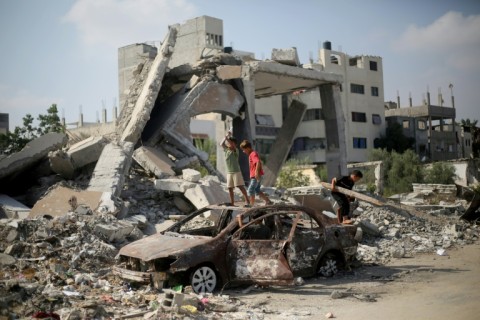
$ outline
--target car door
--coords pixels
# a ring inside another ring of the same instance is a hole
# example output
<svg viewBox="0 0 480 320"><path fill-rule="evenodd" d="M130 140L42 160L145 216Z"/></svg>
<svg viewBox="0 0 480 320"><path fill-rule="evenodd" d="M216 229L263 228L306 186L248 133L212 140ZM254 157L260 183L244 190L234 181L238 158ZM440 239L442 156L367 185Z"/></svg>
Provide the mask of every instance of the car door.
<svg viewBox="0 0 480 320"><path fill-rule="evenodd" d="M229 269L230 280L235 281L249 281L261 284L293 284L294 277L285 255L285 248L291 240L291 236L298 220L299 216L294 221L287 232L278 232L274 229L279 227L274 223L268 225L272 229L270 239L260 239L253 237L245 238L244 236L249 233L248 229L255 225L265 224L268 220L272 221L277 220L277 212L263 214L239 229L233 234L227 247L227 266ZM265 234L260 232L261 235Z"/></svg>

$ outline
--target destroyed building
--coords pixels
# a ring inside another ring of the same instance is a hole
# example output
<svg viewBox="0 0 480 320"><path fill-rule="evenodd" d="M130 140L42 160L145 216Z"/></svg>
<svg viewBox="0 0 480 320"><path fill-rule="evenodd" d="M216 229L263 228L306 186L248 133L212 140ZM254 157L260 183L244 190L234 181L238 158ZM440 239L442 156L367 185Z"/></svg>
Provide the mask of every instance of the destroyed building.
<svg viewBox="0 0 480 320"><path fill-rule="evenodd" d="M42 306L63 314L62 319L100 318L107 315L145 315L159 303L159 294L145 287L138 295L126 284L113 277L110 271L119 248L128 243L159 231L179 216L208 205L228 201L222 174L193 143L190 124L192 118L204 114L216 113L232 119L233 132L237 139L255 140L257 135L255 102L258 98L276 96L300 90L317 90L320 96L325 122L325 156L329 176L345 174L347 167L344 115L341 100L341 75L299 67L295 48L273 51L271 61L261 61L223 48L223 36L217 31L222 21L204 16L170 27L157 53L135 64L128 88L124 88L123 103L113 131L84 139L74 133L50 133L29 143L22 151L0 160L1 205L0 234L2 241L0 259L0 306L9 312L31 317ZM449 206L431 207L434 215L440 216L446 223L429 225L428 219L414 217L395 207L377 208L365 203L357 224L366 236L357 255L360 261L379 262L409 254L470 243L478 239L478 228L457 220L465 211L465 202ZM292 99L265 168L267 185L272 185L294 142L297 128L308 108L301 100ZM197 51L186 49L192 35L190 22L202 31L203 41ZM327 197L326 188L314 187L298 190L288 190L290 194L312 193ZM9 309L14 302L25 297L33 298L21 308ZM203 167L209 174L203 177L194 168ZM275 201L287 201L288 194L283 197L274 193ZM248 168L247 158L242 158L242 168ZM209 26L208 21L213 21L213 30ZM417 193L410 198L423 197ZM227 300L224 305L235 304Z"/></svg>

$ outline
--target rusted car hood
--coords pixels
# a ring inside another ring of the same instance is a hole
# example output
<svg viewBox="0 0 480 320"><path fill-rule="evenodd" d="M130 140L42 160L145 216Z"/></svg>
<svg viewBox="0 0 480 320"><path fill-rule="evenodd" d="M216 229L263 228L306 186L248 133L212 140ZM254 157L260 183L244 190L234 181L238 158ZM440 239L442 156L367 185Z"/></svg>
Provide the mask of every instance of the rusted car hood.
<svg viewBox="0 0 480 320"><path fill-rule="evenodd" d="M174 256L179 253L187 251L189 249L208 242L212 241L212 237L197 236L183 235L175 234L178 236L174 236L166 234L155 234L133 242L121 248L118 254L140 259L144 261L148 261L159 258Z"/></svg>

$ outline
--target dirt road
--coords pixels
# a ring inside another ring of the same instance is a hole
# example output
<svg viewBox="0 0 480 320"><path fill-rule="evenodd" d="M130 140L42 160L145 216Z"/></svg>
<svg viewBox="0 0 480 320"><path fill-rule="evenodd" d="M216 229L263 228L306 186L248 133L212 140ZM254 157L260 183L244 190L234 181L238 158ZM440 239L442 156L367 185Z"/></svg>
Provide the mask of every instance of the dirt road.
<svg viewBox="0 0 480 320"><path fill-rule="evenodd" d="M467 320L480 319L480 243L446 251L446 257L433 253L395 260L385 266L363 266L331 278L307 279L304 285L295 287L281 287L257 288L249 290L238 288L225 293L237 298L246 303L245 310L252 310L254 314L247 319L326 319L325 314L332 313L336 319L374 320L379 319L397 320L412 319L452 320L457 319Z"/></svg>

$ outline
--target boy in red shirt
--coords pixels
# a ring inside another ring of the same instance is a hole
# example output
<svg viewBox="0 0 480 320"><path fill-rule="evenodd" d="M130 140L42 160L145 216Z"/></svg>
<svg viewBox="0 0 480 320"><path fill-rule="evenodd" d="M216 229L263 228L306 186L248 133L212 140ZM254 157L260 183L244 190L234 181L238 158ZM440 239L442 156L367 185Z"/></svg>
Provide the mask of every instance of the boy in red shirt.
<svg viewBox="0 0 480 320"><path fill-rule="evenodd" d="M262 163L258 153L252 147L251 143L247 140L243 140L240 147L244 153L248 155L249 159L250 182L248 187L247 192L250 198L250 205L253 206L255 199L255 195L259 195L263 199L268 206L274 203L269 199L267 195L260 190L262 177L264 173L262 167Z"/></svg>

